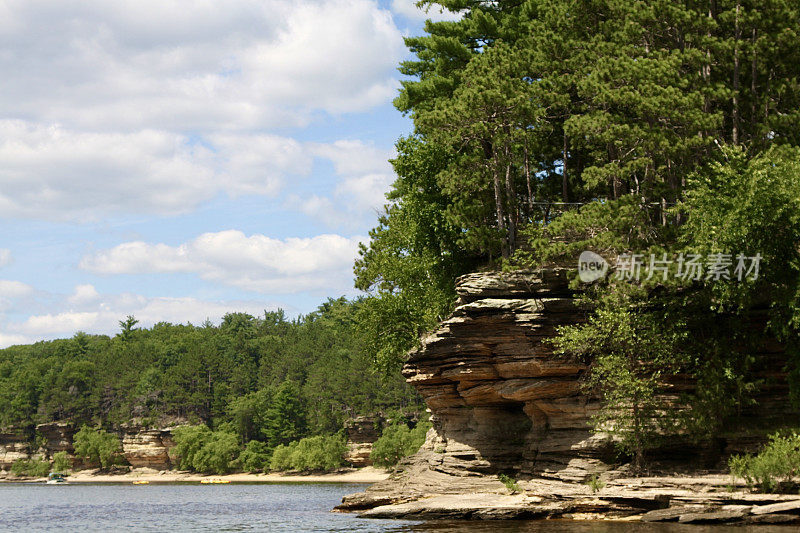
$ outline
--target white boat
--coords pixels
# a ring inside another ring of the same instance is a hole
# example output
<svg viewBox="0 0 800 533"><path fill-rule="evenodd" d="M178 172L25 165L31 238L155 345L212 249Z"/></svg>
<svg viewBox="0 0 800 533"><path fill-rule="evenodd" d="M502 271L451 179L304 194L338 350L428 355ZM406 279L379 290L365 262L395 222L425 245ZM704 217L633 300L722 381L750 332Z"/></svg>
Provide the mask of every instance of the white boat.
<svg viewBox="0 0 800 533"><path fill-rule="evenodd" d="M67 482L63 474L58 472L54 472L49 474L46 484L63 484Z"/></svg>

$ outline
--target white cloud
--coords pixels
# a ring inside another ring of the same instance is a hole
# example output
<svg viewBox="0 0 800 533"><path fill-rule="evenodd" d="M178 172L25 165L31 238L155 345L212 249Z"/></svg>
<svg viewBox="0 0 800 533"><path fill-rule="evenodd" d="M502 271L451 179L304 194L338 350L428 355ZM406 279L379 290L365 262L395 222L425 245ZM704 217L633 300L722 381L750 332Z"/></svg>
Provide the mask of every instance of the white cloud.
<svg viewBox="0 0 800 533"><path fill-rule="evenodd" d="M336 189L335 195L340 198L350 198L352 202L352 207L363 212L380 210L388 201L385 196L394 178L391 174L368 174L366 175L350 177L339 184Z"/></svg>
<svg viewBox="0 0 800 533"><path fill-rule="evenodd" d="M312 159L295 140L271 135L211 135L207 144L193 143L184 135L151 130L128 133L83 133L58 127L46 127L20 121L0 119L0 217L34 217L73 220L96 219L108 213L135 212L170 214L186 212L221 193L233 196L244 193L274 195L280 190L286 176L310 172Z"/></svg>
<svg viewBox="0 0 800 533"><path fill-rule="evenodd" d="M32 315L21 321L0 324L0 348L16 344L29 343L44 339L71 337L76 331L85 331L90 333L112 335L119 332L119 321L128 315L135 315L142 327L150 327L159 322L203 324L207 319L217 324L225 314L231 312L246 312L256 316L262 315L263 311L277 309L275 305L249 300L235 300L211 301L188 297L173 298L163 297L151 298L135 294L125 293L116 295L100 295L92 302L87 301L81 302L75 307L53 313ZM55 302L55 306L63 306L65 302Z"/></svg>
<svg viewBox="0 0 800 533"><path fill-rule="evenodd" d="M336 113L366 110L389 100L397 85L394 68L405 52L401 34L389 13L370 0L228 0L223 4L205 1L163 0L58 2L50 0L9 0L3 2L0 26L0 69L4 74L0 115L95 130L164 129L174 131L242 130L307 123L315 110Z"/></svg>
<svg viewBox="0 0 800 533"><path fill-rule="evenodd" d="M152 244L139 241L124 243L113 248L84 257L80 264L82 269L101 274L178 273L194 273L207 280L255 291L279 293L294 293L307 290L336 291L348 290L352 285L351 267L357 252L359 238L329 234L306 238L273 239L264 235L247 236L239 231L229 230L215 233L205 233L190 241L180 245Z"/></svg>
<svg viewBox="0 0 800 533"><path fill-rule="evenodd" d="M459 13L454 13L447 10L438 5L434 5L421 9L416 6L418 0L392 0L391 8L394 12L404 16L410 20L419 21L430 19L434 21L458 20L463 16Z"/></svg>
<svg viewBox="0 0 800 533"><path fill-rule="evenodd" d="M302 198L296 195L290 196L287 201L287 207L298 210L310 217L320 220L328 226L337 227L356 227L374 219L375 213L381 210L388 201L385 196L394 180L394 174L389 160L396 155L394 150L381 150L370 144L355 140L341 140L333 143L312 145L310 149L315 156L330 160L340 180L334 189L332 197L314 195Z"/></svg>
<svg viewBox="0 0 800 533"><path fill-rule="evenodd" d="M76 285L73 294L68 297L68 302L72 304L82 304L94 302L101 297L93 285L89 284Z"/></svg>
<svg viewBox="0 0 800 533"><path fill-rule="evenodd" d="M11 263L12 259L11 250L7 249L0 248L0 267L5 266Z"/></svg>
<svg viewBox="0 0 800 533"><path fill-rule="evenodd" d="M0 297L11 298L17 298L30 295L35 290L31 286L22 282L11 280L0 280Z"/></svg>
<svg viewBox="0 0 800 533"><path fill-rule="evenodd" d="M64 312L62 313L54 314L34 315L27 318L22 324L18 326L18 330L28 335L42 335L52 332L74 332L88 329L96 324L98 317L98 312Z"/></svg>
<svg viewBox="0 0 800 533"><path fill-rule="evenodd" d="M0 332L0 348L4 348L9 346L21 344L27 344L33 342L33 339L26 337L22 335L14 334L9 334Z"/></svg>

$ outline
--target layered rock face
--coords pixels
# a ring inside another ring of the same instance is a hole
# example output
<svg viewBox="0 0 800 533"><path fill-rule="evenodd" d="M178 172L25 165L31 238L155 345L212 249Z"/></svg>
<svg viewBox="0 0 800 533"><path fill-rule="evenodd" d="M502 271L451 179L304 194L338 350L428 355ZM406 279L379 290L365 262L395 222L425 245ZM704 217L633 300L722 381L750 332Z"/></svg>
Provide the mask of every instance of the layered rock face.
<svg viewBox="0 0 800 533"><path fill-rule="evenodd" d="M372 450L372 445L380 436L383 424L383 418L376 416L369 417L365 416L359 416L345 422L345 432L347 436L347 451L345 457L345 461L354 467L371 466L373 463L370 457Z"/></svg>
<svg viewBox="0 0 800 533"><path fill-rule="evenodd" d="M592 419L599 406L597 398L587 393L580 383L587 367L575 359L554 354L552 339L558 327L583 322L587 313L576 304L576 294L569 289L567 268L554 268L528 272L478 273L464 276L456 282L459 299L453 315L411 352L402 372L422 395L432 414L434 429L424 449L433 452L425 460L433 470L456 475L503 472L579 482L610 469L618 459L609 437L592 431ZM696 469L724 466L726 455L757 449L771 429L798 421L797 411L790 408L783 346L769 340L758 348L751 372L760 384L754 402L739 413L738 426L725 429L719 437L697 447L676 437L652 454L653 458ZM665 405L676 405L680 393L694 391L695 383L683 376L674 376L661 390ZM767 321L763 312L756 309L740 327L760 330Z"/></svg>
<svg viewBox="0 0 800 533"><path fill-rule="evenodd" d="M36 425L36 431L44 437L45 441L44 446L48 455L51 456L58 452L64 451L71 455L74 451L73 444L73 436L76 431L74 427L67 422L59 421Z"/></svg>
<svg viewBox="0 0 800 533"><path fill-rule="evenodd" d="M0 469L5 470L9 470L15 461L22 459L28 459L30 456L30 447L27 436L23 432L8 431L0 432Z"/></svg>
<svg viewBox="0 0 800 533"><path fill-rule="evenodd" d="M551 342L559 326L581 323L586 317L568 283L566 268L527 272L470 274L457 281L459 300L452 316L410 353L402 373L424 398L432 415L433 427L419 453L402 461L388 480L373 485L364 492L345 497L339 510L369 510L362 516L383 517L514 518L558 517L594 513L599 517L632 515L670 506L670 517L652 516L647 519L706 520L709 516L694 517L690 514L715 509L726 512L731 505L746 502L749 494L726 492L731 476L723 474L728 454L755 450L777 426L798 424L798 413L789 407L784 348L771 340L756 350L752 370L760 386L753 403L739 414L737 427L724 428L716 437L698 444L673 436L649 457L655 477L648 480L627 479L628 468L620 464L609 436L593 432L592 421L600 402L581 386L587 367L576 359L555 354ZM696 386L688 376L676 376L660 390L666 405L678 406L681 392L692 392ZM494 474L506 473L518 479L523 493L510 496ZM598 496L581 480L600 473L606 486ZM765 316L757 310L741 327L763 329ZM774 503L781 498L760 501L756 496L751 503ZM750 512L738 509L735 520Z"/></svg>
<svg viewBox="0 0 800 533"><path fill-rule="evenodd" d="M579 480L606 467L602 460L608 453L607 439L592 433L589 422L597 407L597 400L583 394L579 380L586 367L574 359L555 355L549 342L559 326L577 323L584 318L568 285L566 268L530 272L473 274L462 277L457 284L459 301L454 313L410 355L403 369L404 376L422 395L431 411L435 434L430 435L426 447L430 452L431 469L454 474L508 472L555 476L567 480Z"/></svg>
<svg viewBox="0 0 800 533"><path fill-rule="evenodd" d="M124 433L122 441L123 453L127 462L134 468L149 468L157 470L168 470L173 466L173 459L170 455L170 451L175 445L170 429L144 429Z"/></svg>

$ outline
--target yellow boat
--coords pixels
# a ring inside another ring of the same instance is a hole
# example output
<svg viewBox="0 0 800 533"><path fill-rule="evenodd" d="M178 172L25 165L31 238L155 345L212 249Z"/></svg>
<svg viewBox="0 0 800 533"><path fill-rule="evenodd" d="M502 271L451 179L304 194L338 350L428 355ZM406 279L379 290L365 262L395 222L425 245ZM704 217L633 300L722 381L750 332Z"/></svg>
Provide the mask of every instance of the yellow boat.
<svg viewBox="0 0 800 533"><path fill-rule="evenodd" d="M147 480L135 480L137 481L133 481L132 484L137 485L145 485L151 483Z"/></svg>

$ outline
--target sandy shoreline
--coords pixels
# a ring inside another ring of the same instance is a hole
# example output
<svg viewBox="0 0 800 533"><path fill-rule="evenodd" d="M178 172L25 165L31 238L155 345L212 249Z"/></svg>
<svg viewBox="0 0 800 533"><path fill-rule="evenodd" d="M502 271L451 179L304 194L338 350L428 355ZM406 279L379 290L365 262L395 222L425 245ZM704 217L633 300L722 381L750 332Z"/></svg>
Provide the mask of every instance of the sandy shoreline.
<svg viewBox="0 0 800 533"><path fill-rule="evenodd" d="M150 469L136 469L124 474L99 474L92 471L80 471L70 474L67 478L68 483L131 483L135 481L148 481L152 483L197 482L210 478L227 480L234 483L239 482L259 482L263 483L292 482L368 483L373 483L387 479L390 474L382 469L371 467L340 471L331 473L302 475L298 474L261 474L240 473L224 475L205 475L187 472L173 471L157 471ZM0 479L0 482L5 482L38 481L36 480L7 477Z"/></svg>

